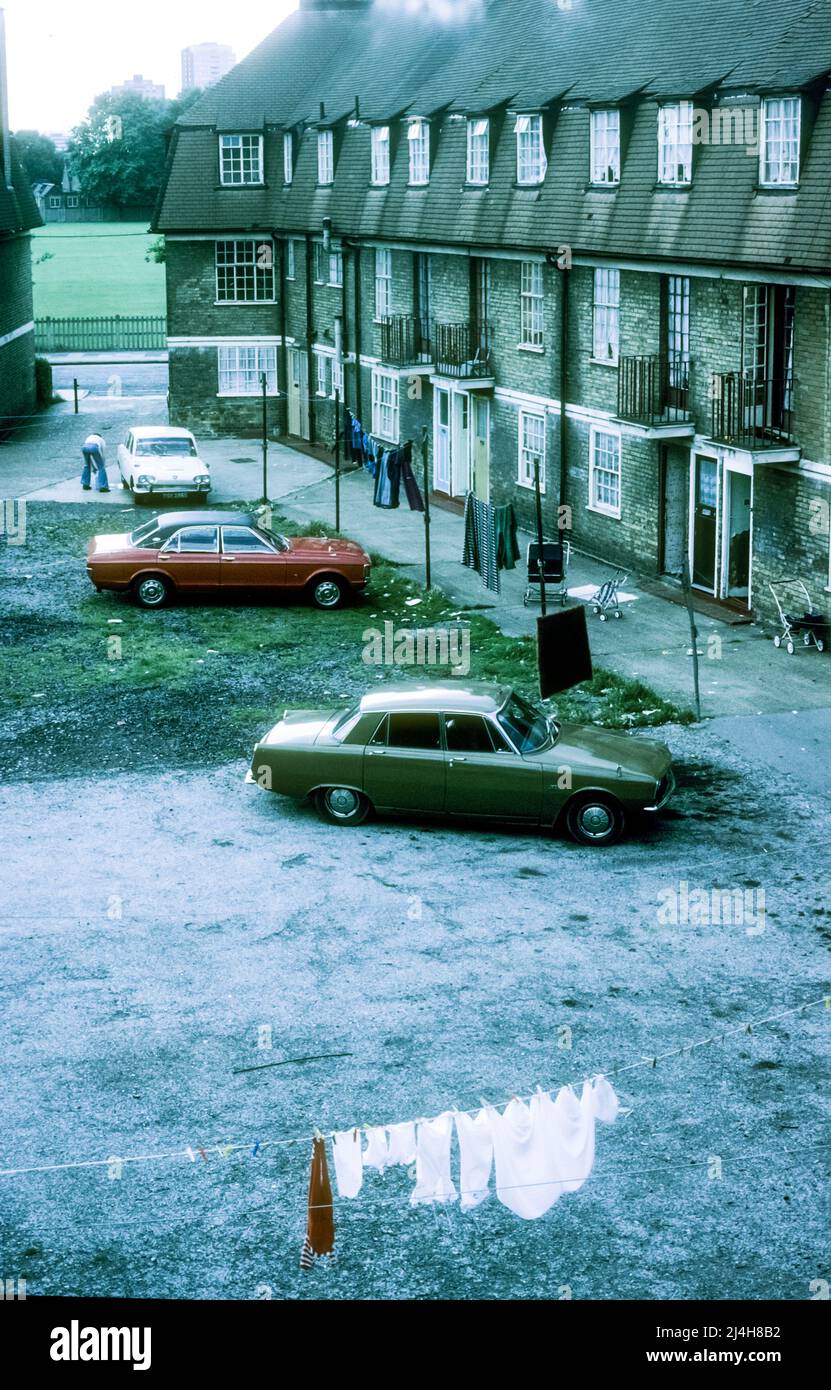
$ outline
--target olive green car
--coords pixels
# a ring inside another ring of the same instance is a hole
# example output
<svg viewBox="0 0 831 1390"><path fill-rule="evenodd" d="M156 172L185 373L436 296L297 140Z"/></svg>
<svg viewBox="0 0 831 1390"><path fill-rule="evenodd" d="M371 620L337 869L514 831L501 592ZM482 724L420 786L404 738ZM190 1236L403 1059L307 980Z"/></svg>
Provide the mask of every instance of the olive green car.
<svg viewBox="0 0 831 1390"><path fill-rule="evenodd" d="M341 826L361 825L371 811L493 819L554 827L563 820L573 838L582 844L609 845L621 836L629 813L661 810L675 790L670 754L664 744L587 726L561 724L505 686L471 684L463 687L451 682L446 685L389 686L368 694L349 710L289 712L256 746L247 780L273 792L300 799L312 797L322 818Z"/></svg>

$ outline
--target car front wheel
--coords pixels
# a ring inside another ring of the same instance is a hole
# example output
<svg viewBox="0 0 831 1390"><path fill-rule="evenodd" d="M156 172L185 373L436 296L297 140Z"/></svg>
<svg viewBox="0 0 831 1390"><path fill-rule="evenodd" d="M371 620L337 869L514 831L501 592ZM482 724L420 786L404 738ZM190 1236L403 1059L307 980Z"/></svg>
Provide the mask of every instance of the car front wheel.
<svg viewBox="0 0 831 1390"><path fill-rule="evenodd" d="M568 808L566 821L569 834L577 843L599 847L611 845L621 838L625 824L623 809L614 798L599 793L586 795L572 801Z"/></svg>
<svg viewBox="0 0 831 1390"><path fill-rule="evenodd" d="M164 577L157 575L149 575L137 581L134 587L134 593L137 603L145 609L160 609L168 603L171 591L171 587Z"/></svg>
<svg viewBox="0 0 831 1390"><path fill-rule="evenodd" d="M322 610L332 610L340 608L345 604L347 595L347 587L343 580L335 576L326 576L313 581L310 587L311 598L315 606Z"/></svg>
<svg viewBox="0 0 831 1390"><path fill-rule="evenodd" d="M352 827L362 824L366 819L372 806L363 794L349 788L332 787L319 790L315 797L315 803L318 813L323 820L335 825Z"/></svg>

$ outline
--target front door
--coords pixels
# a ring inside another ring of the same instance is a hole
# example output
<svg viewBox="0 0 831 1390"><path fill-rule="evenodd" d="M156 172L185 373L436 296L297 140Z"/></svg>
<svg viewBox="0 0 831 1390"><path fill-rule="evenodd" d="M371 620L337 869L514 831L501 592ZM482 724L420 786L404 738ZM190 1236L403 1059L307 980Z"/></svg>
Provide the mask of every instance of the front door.
<svg viewBox="0 0 831 1390"><path fill-rule="evenodd" d="M278 552L248 527L231 526L222 528L221 580L222 590L261 589L273 589L285 584L288 554Z"/></svg>
<svg viewBox="0 0 831 1390"><path fill-rule="evenodd" d="M220 576L219 532L217 526L193 526L180 530L161 551L159 557L167 573L180 592L201 592L220 588Z"/></svg>
<svg viewBox="0 0 831 1390"><path fill-rule="evenodd" d="M473 422L472 443L472 457L473 489L477 497L486 502L490 503L490 480L489 476L490 452L490 403L487 398L475 395L472 399Z"/></svg>
<svg viewBox="0 0 831 1390"><path fill-rule="evenodd" d="M540 764L527 760L509 748L496 730L480 715L445 715L445 727L447 751L446 812L451 815L539 821L542 795L542 769Z"/></svg>
<svg viewBox="0 0 831 1390"><path fill-rule="evenodd" d="M457 497L466 495L471 486L470 396L463 392L453 392L453 418L451 434L451 463L452 495Z"/></svg>
<svg viewBox="0 0 831 1390"><path fill-rule="evenodd" d="M696 455L694 473L692 544L692 581L694 586L715 594L718 499L718 465L715 459Z"/></svg>
<svg viewBox="0 0 831 1390"><path fill-rule="evenodd" d="M435 422L434 427L434 490L449 495L451 490L451 453L450 430L450 392L442 388L436 388L434 395Z"/></svg>
<svg viewBox="0 0 831 1390"><path fill-rule="evenodd" d="M750 583L752 480L751 475L730 470L725 473L725 550L723 566L724 596L738 601L744 605L749 605Z"/></svg>
<svg viewBox="0 0 831 1390"><path fill-rule="evenodd" d="M377 808L440 814L444 811L445 793L445 757L441 744L439 713L401 712L388 715L364 753L364 790L373 805Z"/></svg>
<svg viewBox="0 0 831 1390"><path fill-rule="evenodd" d="M308 440L310 436L309 423L309 396L308 361L305 351L295 348L288 348L288 430L291 435Z"/></svg>

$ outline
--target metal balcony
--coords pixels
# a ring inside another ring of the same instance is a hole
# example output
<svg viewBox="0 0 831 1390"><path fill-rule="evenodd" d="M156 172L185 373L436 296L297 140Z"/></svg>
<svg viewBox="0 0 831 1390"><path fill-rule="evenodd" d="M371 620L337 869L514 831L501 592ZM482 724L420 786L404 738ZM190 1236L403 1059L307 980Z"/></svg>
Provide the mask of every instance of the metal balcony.
<svg viewBox="0 0 831 1390"><path fill-rule="evenodd" d="M618 372L618 418L653 427L690 423L690 360L679 353L667 356L649 355L620 357Z"/></svg>
<svg viewBox="0 0 831 1390"><path fill-rule="evenodd" d="M436 322L434 328L434 356L435 370L438 375L462 379L488 378L492 376L491 349L492 333L490 324L469 322L463 323L448 323Z"/></svg>
<svg viewBox="0 0 831 1390"><path fill-rule="evenodd" d="M381 347L380 353L383 363L393 366L404 367L432 363L432 325L430 319L415 315L388 316L381 321L380 330Z"/></svg>
<svg viewBox="0 0 831 1390"><path fill-rule="evenodd" d="M711 437L715 441L749 449L775 448L794 443L793 416L793 374L778 378L761 377L752 371L715 374L711 377Z"/></svg>

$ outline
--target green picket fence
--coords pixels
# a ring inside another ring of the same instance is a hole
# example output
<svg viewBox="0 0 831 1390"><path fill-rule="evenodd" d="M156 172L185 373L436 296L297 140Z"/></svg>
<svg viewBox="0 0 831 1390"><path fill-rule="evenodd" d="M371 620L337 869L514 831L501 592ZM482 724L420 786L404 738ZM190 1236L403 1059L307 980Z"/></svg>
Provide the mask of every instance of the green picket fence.
<svg viewBox="0 0 831 1390"><path fill-rule="evenodd" d="M36 352L49 353L80 351L137 351L167 349L167 328L165 315L125 316L113 316L46 318L37 320L35 326Z"/></svg>

